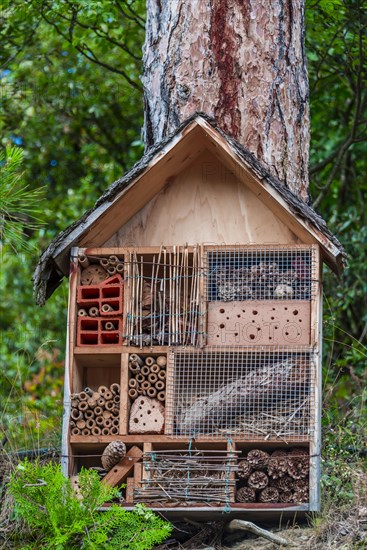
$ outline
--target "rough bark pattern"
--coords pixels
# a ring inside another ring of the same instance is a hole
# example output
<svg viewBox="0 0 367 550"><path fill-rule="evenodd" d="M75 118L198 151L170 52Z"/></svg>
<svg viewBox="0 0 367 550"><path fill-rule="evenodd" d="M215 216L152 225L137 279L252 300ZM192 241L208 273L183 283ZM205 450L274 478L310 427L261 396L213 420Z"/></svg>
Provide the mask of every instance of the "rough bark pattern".
<svg viewBox="0 0 367 550"><path fill-rule="evenodd" d="M145 140L147 148L158 143L195 111L203 111L215 118L221 128L253 153L270 171L303 200L308 199L308 176L309 122L307 69L304 48L304 0L214 0L162 2L158 0L148 0L143 82L145 90Z"/></svg>

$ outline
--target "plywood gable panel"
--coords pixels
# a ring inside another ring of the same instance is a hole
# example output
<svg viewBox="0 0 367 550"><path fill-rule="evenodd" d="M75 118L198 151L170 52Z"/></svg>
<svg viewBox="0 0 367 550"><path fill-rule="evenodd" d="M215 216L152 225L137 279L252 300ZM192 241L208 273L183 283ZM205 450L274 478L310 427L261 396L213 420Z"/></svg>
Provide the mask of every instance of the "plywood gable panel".
<svg viewBox="0 0 367 550"><path fill-rule="evenodd" d="M278 219L268 207L216 158L208 151L204 151L197 159L152 199L111 237L102 245L108 247L169 245L200 242L218 244L252 243L256 244L271 243L287 244L300 242L284 223Z"/></svg>

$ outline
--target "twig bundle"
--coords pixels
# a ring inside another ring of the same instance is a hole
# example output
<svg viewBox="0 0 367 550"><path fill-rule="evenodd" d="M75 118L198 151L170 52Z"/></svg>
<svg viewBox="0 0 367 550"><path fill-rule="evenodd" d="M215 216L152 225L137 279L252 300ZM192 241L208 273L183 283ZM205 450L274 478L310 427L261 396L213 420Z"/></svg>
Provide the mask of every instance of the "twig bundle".
<svg viewBox="0 0 367 550"><path fill-rule="evenodd" d="M149 477L141 482L141 488L134 490L134 500L154 502L229 502L231 489L235 486L235 480L231 478L230 474L235 468L236 458L234 452L218 451L211 453L207 451L194 451L190 452L184 451L156 451L144 454L143 465Z"/></svg>
<svg viewBox="0 0 367 550"><path fill-rule="evenodd" d="M157 258L147 259L143 256L137 257L134 252L130 257L131 265L127 266L128 289L129 287L127 311L130 320L126 324L126 338L130 343L141 347L151 345L196 345L198 334L199 304L199 277L201 276L199 268L199 247L195 247L194 251L190 254L192 258L190 266L188 247L174 246L168 250L162 247Z"/></svg>

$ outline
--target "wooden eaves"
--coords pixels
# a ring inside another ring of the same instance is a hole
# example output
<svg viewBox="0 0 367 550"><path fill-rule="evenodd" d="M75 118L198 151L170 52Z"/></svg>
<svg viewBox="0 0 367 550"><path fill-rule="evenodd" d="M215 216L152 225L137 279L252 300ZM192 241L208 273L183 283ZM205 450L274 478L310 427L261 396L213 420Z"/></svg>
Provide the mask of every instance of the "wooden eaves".
<svg viewBox="0 0 367 550"><path fill-rule="evenodd" d="M42 306L61 282L63 277L69 275L69 253L72 246L91 247L100 247L121 227L195 159L201 153L207 149L220 159L226 167L256 195L266 206L270 208L299 239L306 244L319 243L325 262L339 275L343 269L346 257L343 247L327 227L325 221L309 205L305 203L266 170L253 154L227 135L218 127L213 119L202 113L196 113L181 124L179 128L169 137L148 151L130 171L110 186L89 211L54 238L40 258L33 277L37 304Z"/></svg>

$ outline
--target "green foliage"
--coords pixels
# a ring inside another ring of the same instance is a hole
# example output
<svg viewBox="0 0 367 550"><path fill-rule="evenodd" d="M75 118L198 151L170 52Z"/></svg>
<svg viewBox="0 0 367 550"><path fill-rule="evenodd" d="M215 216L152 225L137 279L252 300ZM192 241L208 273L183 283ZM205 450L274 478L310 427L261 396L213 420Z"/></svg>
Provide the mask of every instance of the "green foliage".
<svg viewBox="0 0 367 550"><path fill-rule="evenodd" d="M75 550L82 548L89 550L112 550L116 549L149 550L169 536L172 526L141 505L136 507L134 511L128 512L119 506L113 505L104 512L99 512L98 508L110 500L119 496L119 491L101 483L98 475L95 471L82 469L79 475L79 494L72 488L70 480L64 477L59 465L50 463L43 466L25 461L19 464L10 480L9 489L15 500L15 511L34 531L34 541L28 543L27 548L44 548L48 550Z"/></svg>
<svg viewBox="0 0 367 550"><path fill-rule="evenodd" d="M342 424L338 424L334 421L338 416L338 412L332 408L325 409L323 416L324 436L322 482L325 497L336 505L349 505L354 500L356 489L356 481L360 473L367 470L367 458L364 454L366 447L367 421L367 390L363 389L359 395L354 398L347 415Z"/></svg>
<svg viewBox="0 0 367 550"><path fill-rule="evenodd" d="M363 387L366 383L366 348L363 344L367 333L367 232L366 228L367 162L366 146L367 90L363 84L367 77L367 12L365 3L355 0L338 0L316 1L309 0L306 4L306 47L309 63L310 98L311 116L310 189L316 206L334 233L341 240L348 254L348 266L339 280L325 268L324 279L324 400L326 408L333 411L333 417L328 416L328 420L336 424L350 415L356 395L360 395Z"/></svg>
<svg viewBox="0 0 367 550"><path fill-rule="evenodd" d="M4 151L0 152L0 240L3 245L9 244L15 250L29 249L31 247L25 237L25 230L35 230L42 222L40 202L43 194L43 189L35 189L31 190L24 182L23 174L21 171L24 153L23 149L15 146L8 146Z"/></svg>

